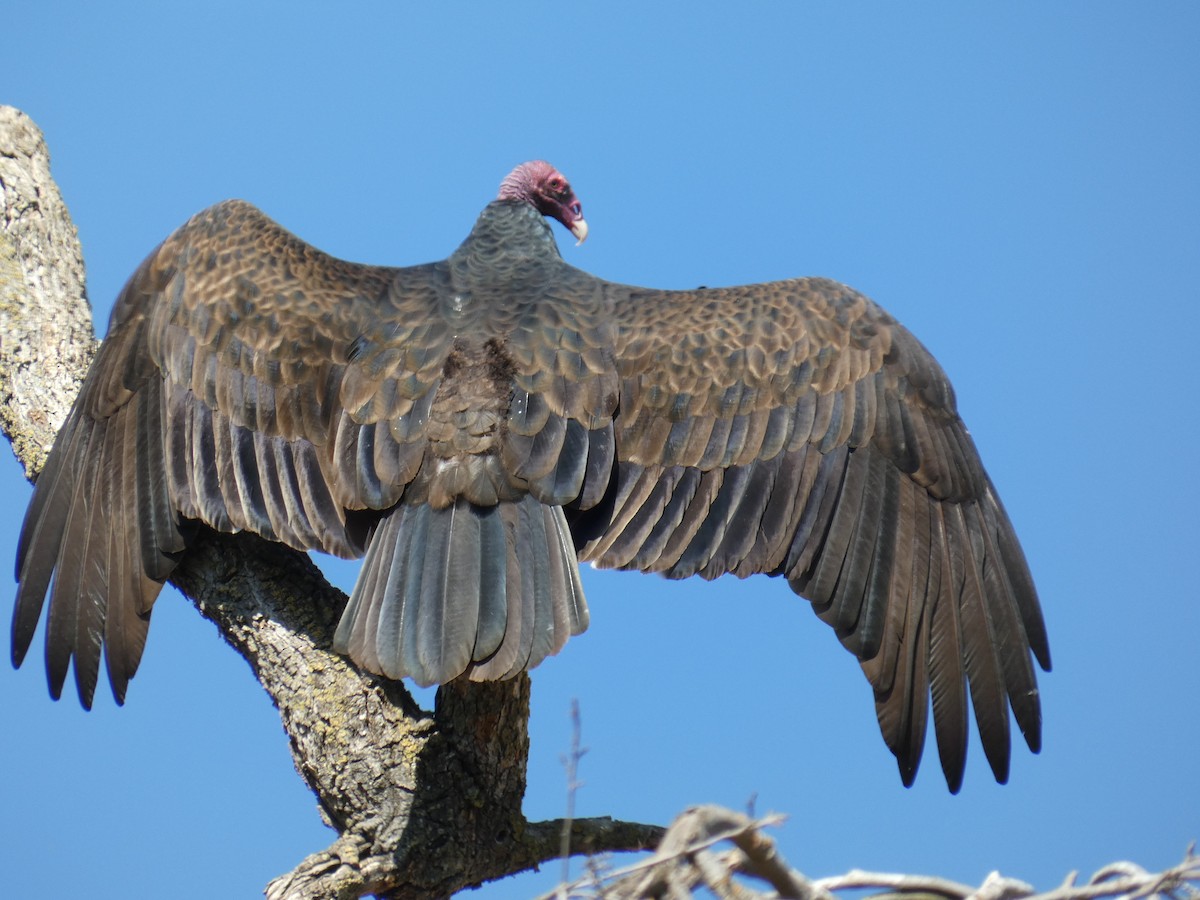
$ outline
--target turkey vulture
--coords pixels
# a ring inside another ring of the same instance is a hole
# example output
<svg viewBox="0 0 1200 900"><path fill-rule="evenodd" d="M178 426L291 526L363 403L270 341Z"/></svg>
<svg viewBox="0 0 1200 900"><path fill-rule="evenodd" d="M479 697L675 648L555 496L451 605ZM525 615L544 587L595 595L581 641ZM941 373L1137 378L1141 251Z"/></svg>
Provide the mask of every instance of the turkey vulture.
<svg viewBox="0 0 1200 900"><path fill-rule="evenodd" d="M908 785L921 757L930 697L943 770L952 791L961 784L967 738L968 690L992 772L1006 781L1010 748L1008 706L1032 751L1040 747L1040 706L1031 654L1048 670L1049 651L1036 593L1014 531L956 408L948 378L924 347L874 302L838 283L817 277L734 288L665 291L608 283L562 262L547 217L586 237L581 207L565 177L544 161L514 169L461 246L445 261L403 268L361 265L333 258L296 238L246 202L228 201L201 212L168 238L134 273L115 305L108 332L36 486L19 540L12 660L23 662L48 592L47 665L51 694L59 697L72 659L80 701L90 707L103 651L114 696L120 703L141 656L152 606L198 522L224 532L247 530L288 545L366 560L334 638L335 648L369 671L428 685L456 678L503 679L535 666L589 624L577 563L686 576L781 574L858 659L874 691L878 721Z"/></svg>

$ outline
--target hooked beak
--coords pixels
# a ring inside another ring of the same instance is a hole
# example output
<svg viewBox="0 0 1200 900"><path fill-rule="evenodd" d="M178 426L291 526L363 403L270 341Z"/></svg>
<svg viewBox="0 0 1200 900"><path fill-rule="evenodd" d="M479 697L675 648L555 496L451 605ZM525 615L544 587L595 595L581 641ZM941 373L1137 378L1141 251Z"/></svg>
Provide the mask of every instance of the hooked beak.
<svg viewBox="0 0 1200 900"><path fill-rule="evenodd" d="M574 221L570 227L570 231L577 239L577 246L581 245L586 240L588 233L588 227L585 219L579 218Z"/></svg>

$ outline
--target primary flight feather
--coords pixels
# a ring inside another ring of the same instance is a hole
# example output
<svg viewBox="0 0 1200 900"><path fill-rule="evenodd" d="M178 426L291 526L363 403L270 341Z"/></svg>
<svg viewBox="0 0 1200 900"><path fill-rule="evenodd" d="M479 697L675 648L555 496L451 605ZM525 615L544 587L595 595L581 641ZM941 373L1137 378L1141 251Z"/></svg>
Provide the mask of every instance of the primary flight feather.
<svg viewBox="0 0 1200 900"><path fill-rule="evenodd" d="M109 330L35 488L18 545L12 660L22 663L48 595L46 657L51 693L59 697L71 662L81 702L90 707L102 656L118 703L138 667L153 602L180 558L196 522L366 561L335 636L335 648L369 671L426 685L457 678L503 679L535 666L589 623L577 562L682 576L782 574L859 660L873 688L880 727L907 785L916 774L931 704L943 770L952 791L961 785L971 705L994 776L1007 779L1010 708L1031 750L1040 748L1040 707L1032 657L1048 670L1049 652L1036 592L1016 536L955 406L947 376L921 344L875 303L839 283L812 278L733 288L668 291L611 284L563 263L545 217L557 219L582 242L588 230L573 189L553 166L535 161L513 170L464 243L446 261L399 269L361 265L332 258L293 236L247 203L232 200L203 211L168 238L137 270L116 302Z"/></svg>

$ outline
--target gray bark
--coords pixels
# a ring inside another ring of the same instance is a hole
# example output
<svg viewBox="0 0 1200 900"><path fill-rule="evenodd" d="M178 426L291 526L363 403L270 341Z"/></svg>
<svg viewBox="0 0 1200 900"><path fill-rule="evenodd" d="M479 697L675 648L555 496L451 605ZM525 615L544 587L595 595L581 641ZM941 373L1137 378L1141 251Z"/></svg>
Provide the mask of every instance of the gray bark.
<svg viewBox="0 0 1200 900"><path fill-rule="evenodd" d="M70 408L96 346L84 282L84 265L76 231L49 170L49 157L42 135L29 118L11 107L0 106L0 186L2 218L0 222L0 424L13 443L14 451L30 479L43 465L55 435Z"/></svg>
<svg viewBox="0 0 1200 900"><path fill-rule="evenodd" d="M389 898L446 896L460 889L530 868L558 855L563 822L527 823L521 811L528 754L529 678L491 684L452 683L439 689L433 714L420 710L402 684L366 675L330 650L333 629L346 600L302 554L248 535L220 535L206 530L195 542L173 580L249 664L279 710L298 771L317 796L325 818L341 835L330 848L310 856L267 888L269 898L350 898L370 893ZM96 348L78 238L50 172L48 152L40 132L28 117L11 107L0 107L0 187L4 224L0 231L0 422L29 478L37 477ZM641 849L653 845L663 832L656 827L600 819L572 822L571 852Z"/></svg>

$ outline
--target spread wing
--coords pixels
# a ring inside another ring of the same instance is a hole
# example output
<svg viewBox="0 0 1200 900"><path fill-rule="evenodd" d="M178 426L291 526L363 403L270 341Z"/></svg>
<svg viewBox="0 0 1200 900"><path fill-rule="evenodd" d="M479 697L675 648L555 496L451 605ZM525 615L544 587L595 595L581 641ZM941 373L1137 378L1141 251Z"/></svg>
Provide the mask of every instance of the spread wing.
<svg viewBox="0 0 1200 900"><path fill-rule="evenodd" d="M658 572L673 578L761 573L784 576L859 660L874 690L879 723L907 784L912 782L922 750L930 695L942 764L952 791L961 783L967 738L968 691L988 759L999 781L1008 777L1008 705L1032 750L1040 744L1040 708L1030 649L1048 670L1049 652L1036 593L1017 538L956 409L952 387L934 359L905 329L870 300L839 284L817 278L729 289L668 292L609 285L621 385L616 434L618 466L614 494L602 516L583 514L577 528L588 539L579 556L600 566Z"/></svg>
<svg viewBox="0 0 1200 900"><path fill-rule="evenodd" d="M541 216L526 204L501 201L488 206L467 243L446 262L395 270L341 262L303 243L244 202L220 204L192 219L146 260L119 297L109 331L36 488L19 541L13 657L24 659L48 591L47 663L52 693L58 697L72 660L83 705L92 700L102 651L118 701L139 663L152 604L183 550L190 520L347 556L361 555L373 530L378 538L334 642L366 668L427 683L457 677L500 678L532 666L587 623L564 512L581 560L678 576L765 573L785 576L856 655L874 689L880 726L910 783L922 751L930 696L946 780L957 790L964 766L969 694L986 752L999 781L1008 776L1008 706L1033 750L1040 743L1040 709L1031 653L1048 669L1049 655L1036 594L1016 537L955 408L953 393L939 366L912 336L869 300L834 282L810 279L722 290L665 292L611 285L561 263Z"/></svg>
<svg viewBox="0 0 1200 900"><path fill-rule="evenodd" d="M136 271L116 303L110 329L38 483L19 541L13 656L18 665L28 650L48 589L50 594L46 664L53 694L59 696L72 658L81 701L89 707L103 649L115 696L120 701L140 659L151 606L184 547L183 516L225 531L248 529L295 547L352 556L362 553L365 531L346 512L393 505L421 463L427 414L453 337L441 317L430 314L446 275L444 263L393 270L335 260L296 238L246 203L231 200L199 214L162 244Z"/></svg>

